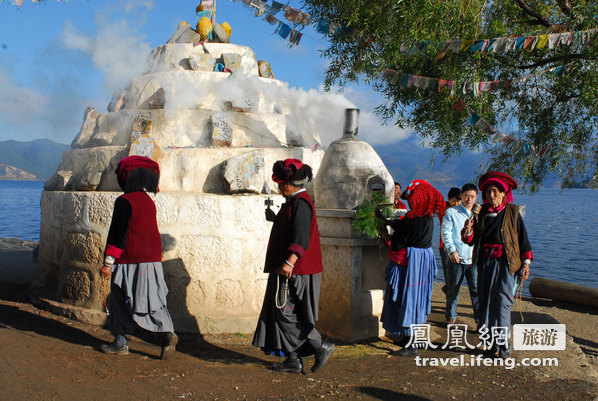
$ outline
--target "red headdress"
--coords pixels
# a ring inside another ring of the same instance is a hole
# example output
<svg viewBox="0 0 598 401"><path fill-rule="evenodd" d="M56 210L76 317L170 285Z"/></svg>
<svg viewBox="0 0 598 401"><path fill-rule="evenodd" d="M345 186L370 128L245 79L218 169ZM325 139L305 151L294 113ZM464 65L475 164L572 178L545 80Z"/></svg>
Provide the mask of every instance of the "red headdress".
<svg viewBox="0 0 598 401"><path fill-rule="evenodd" d="M273 169L272 180L277 183L281 183L291 181L301 181L305 179L311 180L313 178L311 166L303 163L298 159L287 159L274 162Z"/></svg>
<svg viewBox="0 0 598 401"><path fill-rule="evenodd" d="M118 164L118 166L115 172L117 176L120 185L126 193L135 190L141 190L145 189L151 192L158 192L159 168L158 163L153 160L143 156L134 155L123 158Z"/></svg>
<svg viewBox="0 0 598 401"><path fill-rule="evenodd" d="M482 198L484 203L488 203L489 199L485 195L486 189L491 185L495 185L503 192L505 192L505 201L512 204L513 200L512 190L516 189L518 185L516 181L506 173L495 171L491 171L486 173L480 177L479 182L479 187L482 194Z"/></svg>
<svg viewBox="0 0 598 401"><path fill-rule="evenodd" d="M444 216L446 207L445 201L441 193L430 184L423 180L413 180L401 196L401 198L407 200L410 208L410 211L404 216L407 218L421 217L426 215L434 217L435 216L439 217Z"/></svg>

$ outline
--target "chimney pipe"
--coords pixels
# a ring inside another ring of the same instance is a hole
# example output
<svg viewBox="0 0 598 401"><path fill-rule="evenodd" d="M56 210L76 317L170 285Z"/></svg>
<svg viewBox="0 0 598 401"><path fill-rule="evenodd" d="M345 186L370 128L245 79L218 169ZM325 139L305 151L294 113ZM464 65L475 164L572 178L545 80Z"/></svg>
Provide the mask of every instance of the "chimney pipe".
<svg viewBox="0 0 598 401"><path fill-rule="evenodd" d="M343 137L358 137L358 127L359 113L359 109L355 108L349 108L345 110L345 121L343 133Z"/></svg>

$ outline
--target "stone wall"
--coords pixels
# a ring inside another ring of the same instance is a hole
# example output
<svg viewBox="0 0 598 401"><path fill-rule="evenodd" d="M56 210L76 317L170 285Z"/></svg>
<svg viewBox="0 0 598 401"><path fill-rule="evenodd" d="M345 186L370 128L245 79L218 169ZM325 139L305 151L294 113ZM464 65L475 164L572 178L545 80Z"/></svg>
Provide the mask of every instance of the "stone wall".
<svg viewBox="0 0 598 401"><path fill-rule="evenodd" d="M271 224L264 219L264 201L267 195L232 195L165 193L161 192L154 197L158 212L158 222L163 244L163 263L170 292L168 298L169 306L177 331L208 333L253 332L260 311L267 276L262 271ZM42 196L42 209L39 262L40 272L34 286L40 295L67 304L95 310L102 309L102 291L99 273L114 202L119 192L85 192L43 191ZM283 201L281 195L272 196L277 206Z"/></svg>
<svg viewBox="0 0 598 401"><path fill-rule="evenodd" d="M380 241L367 238L354 232L351 226L354 211L338 209L317 209L318 222L321 242L324 268L320 298L320 312L318 328L329 337L347 342L351 342L378 337L384 334L380 321L382 309L385 269L389 261L387 249L380 248Z"/></svg>

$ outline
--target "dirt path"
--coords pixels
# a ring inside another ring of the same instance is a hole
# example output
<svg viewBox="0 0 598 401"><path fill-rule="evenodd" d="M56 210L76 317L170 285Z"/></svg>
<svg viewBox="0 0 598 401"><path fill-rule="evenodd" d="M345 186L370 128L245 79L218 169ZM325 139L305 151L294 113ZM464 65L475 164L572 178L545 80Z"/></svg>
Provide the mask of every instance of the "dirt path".
<svg viewBox="0 0 598 401"><path fill-rule="evenodd" d="M328 399L429 400L492 397L527 400L593 400L597 396L595 374L583 355L570 345L566 351L541 354L558 357L561 366L549 368L517 367L511 370L500 367L417 367L414 359L390 356L388 350L397 349L389 340L341 346L324 370L317 374L297 375L276 373L269 369L278 359L265 356L249 345L249 336L238 335L201 338L194 335L182 335L178 353L169 361L158 360L159 348L150 339L130 338L131 355L119 357L106 355L97 351L97 346L112 339L107 330L73 321L37 309L27 303L0 300L0 400L174 400L185 399L189 400ZM422 357L458 357L461 352L429 350L421 353ZM432 324L443 316L436 311L442 306L437 300L433 305ZM525 312L524 316L530 320L540 312ZM514 356L519 359L530 354L515 351ZM434 325L436 336L445 329ZM435 344L442 345L442 339L436 337ZM307 359L306 365L310 367L314 360Z"/></svg>
<svg viewBox="0 0 598 401"><path fill-rule="evenodd" d="M362 344L340 345L326 367L317 374L280 374L269 369L280 359L266 356L250 345L250 335L205 336L182 334L177 354L168 361L158 360L160 350L151 338L130 337L131 354L127 356L111 356L98 352L99 345L113 338L107 330L67 319L36 308L27 302L22 293L4 293L0 294L0 400L216 400L287 400L310 399L418 400L491 399L524 400L595 400L598 395L596 363L598 352L598 312L536 300L525 300L521 305L521 314L515 306L513 314L514 323L523 319L526 323L554 322L554 318L567 325L571 338L566 351L550 352L513 352L517 362L526 357L557 357L559 367L516 367L512 369L495 366L417 366L414 358L391 356L388 351L399 348L387 339ZM433 342L440 347L446 339L446 330L441 323L444 319L444 296L436 285L430 318ZM463 357L466 362L478 354L478 350L463 352L435 349L420 352L420 356L434 358ZM459 304L459 322L473 325L468 295L463 290ZM306 366L311 367L314 358L306 358ZM472 343L478 340L472 336L468 340Z"/></svg>

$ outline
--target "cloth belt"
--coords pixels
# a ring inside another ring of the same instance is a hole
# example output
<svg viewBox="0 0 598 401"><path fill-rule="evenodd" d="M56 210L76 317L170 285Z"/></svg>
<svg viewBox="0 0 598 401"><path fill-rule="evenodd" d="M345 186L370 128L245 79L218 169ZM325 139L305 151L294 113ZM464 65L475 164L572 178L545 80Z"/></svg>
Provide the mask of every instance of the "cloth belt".
<svg viewBox="0 0 598 401"><path fill-rule="evenodd" d="M504 249L502 244L484 244L481 250L481 256L488 259L493 258L499 258L503 256L504 250Z"/></svg>

